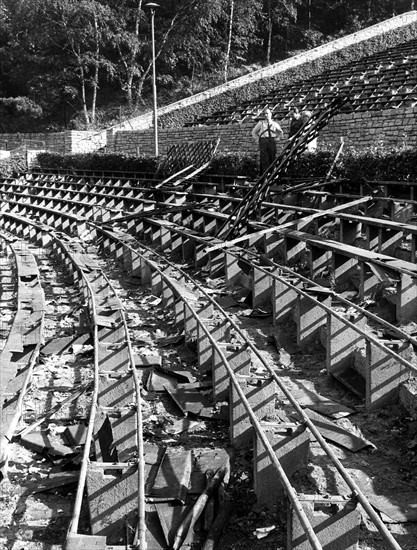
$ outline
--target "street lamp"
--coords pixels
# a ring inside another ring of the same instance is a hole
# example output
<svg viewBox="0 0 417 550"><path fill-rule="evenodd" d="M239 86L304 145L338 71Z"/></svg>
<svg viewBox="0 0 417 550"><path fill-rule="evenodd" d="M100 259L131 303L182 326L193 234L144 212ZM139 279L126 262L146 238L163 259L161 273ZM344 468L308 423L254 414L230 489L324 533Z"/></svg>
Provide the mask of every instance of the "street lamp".
<svg viewBox="0 0 417 550"><path fill-rule="evenodd" d="M150 2L145 5L145 8L149 8L151 12L151 27L152 49L153 76L153 101L154 135L154 141L155 157L158 157L159 154L158 149L158 133L157 110L157 103L156 80L155 53L155 44L154 27L154 23L155 9L159 7L158 3Z"/></svg>

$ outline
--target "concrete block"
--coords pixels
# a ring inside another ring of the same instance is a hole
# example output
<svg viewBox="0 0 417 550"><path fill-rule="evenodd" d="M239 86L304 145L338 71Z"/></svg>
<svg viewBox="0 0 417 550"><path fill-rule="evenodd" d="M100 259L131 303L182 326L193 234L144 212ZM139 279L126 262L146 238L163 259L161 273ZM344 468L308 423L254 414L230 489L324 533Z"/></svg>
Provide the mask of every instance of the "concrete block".
<svg viewBox="0 0 417 550"><path fill-rule="evenodd" d="M160 227L160 234L159 245L161 248L161 250L171 249L171 229L168 225L164 225Z"/></svg>
<svg viewBox="0 0 417 550"><path fill-rule="evenodd" d="M368 298L373 298L381 292L383 284L380 278L370 265L365 262L361 262L359 266L360 272L360 276L359 295L361 300Z"/></svg>
<svg viewBox="0 0 417 550"><path fill-rule="evenodd" d="M197 343L199 367L200 371L207 371L212 369L212 363L213 347L212 343L202 327L202 324L207 329L214 340L218 342L226 342L230 341L231 335L231 325L224 319L200 319L200 322L197 327Z"/></svg>
<svg viewBox="0 0 417 550"><path fill-rule="evenodd" d="M361 228L362 224L358 221L353 221L344 219L340 219L340 240L341 242L352 246L356 239L361 236Z"/></svg>
<svg viewBox="0 0 417 550"><path fill-rule="evenodd" d="M267 272L277 272L277 269L267 266L260 269L255 265L253 269L252 288L252 306L254 309L259 308L263 308L268 310L272 310L272 305L273 285L274 277Z"/></svg>
<svg viewBox="0 0 417 550"><path fill-rule="evenodd" d="M190 261L194 262L195 258L195 241L192 237L184 236L182 242L182 259L185 261Z"/></svg>
<svg viewBox="0 0 417 550"><path fill-rule="evenodd" d="M319 541L325 550L357 550L360 522L360 515L356 501L334 496L299 495L301 503ZM311 546L296 514L289 503L288 505L287 524L287 550L310 550Z"/></svg>
<svg viewBox="0 0 417 550"><path fill-rule="evenodd" d="M225 275L225 256L223 251L212 251L209 255L209 265L208 263L209 270L209 274L210 278L214 278L221 277Z"/></svg>
<svg viewBox="0 0 417 550"><path fill-rule="evenodd" d="M231 250L229 254L228 250L225 254L225 271L226 269L225 278L226 286L230 289L237 287L243 287L252 290L252 266L242 258L236 257Z"/></svg>
<svg viewBox="0 0 417 550"><path fill-rule="evenodd" d="M305 296L298 295L296 300L295 319L297 327L297 343L299 346L303 346L315 340L320 340L320 327L327 323L327 313L321 306ZM321 303L327 306L331 306L331 298L326 291L317 293L309 290L308 295L313 297Z"/></svg>
<svg viewBox="0 0 417 550"><path fill-rule="evenodd" d="M408 203L404 203L393 201L391 204L391 220L403 223L409 223L409 222L413 215L413 204Z"/></svg>
<svg viewBox="0 0 417 550"><path fill-rule="evenodd" d="M205 227L204 220L204 215L202 212L198 211L193 211L192 214L192 226L193 230L202 234L204 234L204 225Z"/></svg>
<svg viewBox="0 0 417 550"><path fill-rule="evenodd" d="M377 347L370 342L367 342L366 349L366 392L365 407L368 412L378 409L389 403L398 399L400 385L410 378L410 370L389 355L383 350ZM411 362L415 362L415 356L412 346L406 343L396 344L389 344L388 342L385 344L402 357Z"/></svg>
<svg viewBox="0 0 417 550"><path fill-rule="evenodd" d="M308 459L310 439L305 425L293 424L261 423L264 431L286 475L290 479L296 471L308 465ZM258 435L256 435L254 441L254 488L258 503L264 505L272 505L283 499L285 496L284 488L280 480L277 470L271 461L270 457Z"/></svg>
<svg viewBox="0 0 417 550"><path fill-rule="evenodd" d="M286 276L282 276L278 279L274 277L273 284L273 294L272 298L273 312L273 324L275 325L286 321L292 317L293 311L296 305L298 293L283 282L286 281L290 283L294 286L298 286L301 284L296 280Z"/></svg>
<svg viewBox="0 0 417 550"><path fill-rule="evenodd" d="M150 265L146 262L144 258L140 257L140 270L141 282L142 286L146 286L151 284L152 282L152 271Z"/></svg>
<svg viewBox="0 0 417 550"><path fill-rule="evenodd" d="M238 376L238 381L243 392L258 420L263 420L272 415L275 410L275 400L276 386L274 381L270 379L251 377ZM231 384L229 402L231 441L234 446L240 447L250 443L253 437L253 428L245 407L233 384Z"/></svg>
<svg viewBox="0 0 417 550"><path fill-rule="evenodd" d="M397 231L384 228L381 228L380 237L380 243L378 251L386 255L395 256L395 251L401 244L403 240L403 231L401 230Z"/></svg>
<svg viewBox="0 0 417 550"><path fill-rule="evenodd" d="M208 243L207 244L203 243L196 243L195 246L195 259L194 259L196 268L200 268L205 267L209 262L209 254L206 250Z"/></svg>
<svg viewBox="0 0 417 550"><path fill-rule="evenodd" d="M306 243L293 238L285 234L284 239L284 255L286 264L292 265L298 262L300 258L304 255L306 248Z"/></svg>
<svg viewBox="0 0 417 550"><path fill-rule="evenodd" d="M224 344L220 343L220 349L225 356L229 365L235 374L249 377L251 364L251 352L247 345L238 345ZM229 399L229 391L231 383L228 372L218 351L213 348L212 365L212 370L213 392L215 401L223 401Z"/></svg>
<svg viewBox="0 0 417 550"><path fill-rule="evenodd" d="M335 252L333 255L333 271L336 288L336 292L342 290L342 286L349 282L357 276L359 267L358 266L358 261L354 258L352 258L346 255L337 253Z"/></svg>
<svg viewBox="0 0 417 550"><path fill-rule="evenodd" d="M284 241L283 237L276 233L268 233L264 235L263 245L263 249L266 256L271 259L275 259L282 258L284 251Z"/></svg>
<svg viewBox="0 0 417 550"><path fill-rule="evenodd" d="M331 267L331 254L329 251L325 250L320 247L315 246L311 244L310 247L311 254L310 259L310 273L312 278L315 279L322 276L325 271L329 271Z"/></svg>
<svg viewBox="0 0 417 550"><path fill-rule="evenodd" d="M365 347L365 339L352 328L348 326L340 320L329 314L327 324L328 333L326 355L326 366L328 373L333 375L353 391L363 398L365 394L364 379L364 375L355 364L355 360L358 350L363 350ZM353 315L345 315L341 314L357 327L366 331L366 319L363 314Z"/></svg>
<svg viewBox="0 0 417 550"><path fill-rule="evenodd" d="M195 311L195 312L199 318L208 319L212 317L213 313L213 306L209 303L199 303L198 300L197 295L195 300L188 300L190 307L187 302L183 302L184 316L184 326L185 336L187 340L198 340L198 333L197 329L198 323L191 311L191 306Z"/></svg>
<svg viewBox="0 0 417 550"><path fill-rule="evenodd" d="M405 273L401 273L401 278L396 305L396 313L397 321L402 324L417 320L417 277L413 277Z"/></svg>
<svg viewBox="0 0 417 550"><path fill-rule="evenodd" d="M413 420L417 420L417 378L413 377L408 379L405 383L400 386L399 391L399 400L401 404L407 411L411 416Z"/></svg>
<svg viewBox="0 0 417 550"><path fill-rule="evenodd" d="M161 274L156 270L151 273L151 290L152 294L156 296L160 296L162 295L163 287L163 280Z"/></svg>

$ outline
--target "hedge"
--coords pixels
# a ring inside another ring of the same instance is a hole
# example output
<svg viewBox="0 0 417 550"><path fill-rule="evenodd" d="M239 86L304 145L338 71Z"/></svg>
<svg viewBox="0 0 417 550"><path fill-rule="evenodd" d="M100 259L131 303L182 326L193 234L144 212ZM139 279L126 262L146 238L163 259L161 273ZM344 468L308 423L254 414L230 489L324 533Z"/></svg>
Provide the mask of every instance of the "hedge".
<svg viewBox="0 0 417 550"><path fill-rule="evenodd" d="M417 151L411 148L386 150L378 148L358 151L351 149L341 155L332 173L332 177L349 179L353 181L367 180L374 181L417 181ZM335 151L319 151L314 153L304 153L296 160L286 174L287 177L300 178L321 178L325 177L333 163L335 156ZM259 172L258 158L251 155L233 154L222 154L215 157L206 173L230 175L243 175L251 179L256 179Z"/></svg>
<svg viewBox="0 0 417 550"><path fill-rule="evenodd" d="M37 168L43 169L64 170L91 170L118 171L134 173L155 173L158 167L159 159L152 156L143 156L135 157L116 154L108 154L96 153L67 155L52 153L42 153L37 156Z"/></svg>
<svg viewBox="0 0 417 550"><path fill-rule="evenodd" d="M367 150L359 150L349 149L341 155L332 173L332 177L349 179L353 181L363 180L378 181L417 181L417 151L411 148L386 150L381 148L372 148ZM119 171L136 174L155 174L161 159L152 156L132 157L121 155L91 154L66 155L43 153L37 156L38 162L37 169L62 170L88 170ZM253 181L257 179L259 171L258 155L238 153L216 154L205 174L241 175ZM320 151L313 153L303 153L293 164L285 176L297 178L321 178L325 176L333 162L335 155L335 151ZM26 171L25 159L19 157L0 162L0 175L7 177Z"/></svg>

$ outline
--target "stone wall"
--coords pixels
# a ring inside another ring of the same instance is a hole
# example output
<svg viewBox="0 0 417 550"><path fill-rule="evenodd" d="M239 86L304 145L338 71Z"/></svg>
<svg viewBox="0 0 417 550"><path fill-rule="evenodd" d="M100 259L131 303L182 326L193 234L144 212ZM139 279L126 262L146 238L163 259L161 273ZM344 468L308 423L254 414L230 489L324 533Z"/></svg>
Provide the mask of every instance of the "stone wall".
<svg viewBox="0 0 417 550"><path fill-rule="evenodd" d="M25 145L27 149L36 150L45 150L51 152L66 154L85 153L94 152L101 148L106 146L106 139L107 141L106 131L97 132L79 131L67 131L63 132L51 133L0 134L0 149L9 151Z"/></svg>
<svg viewBox="0 0 417 550"><path fill-rule="evenodd" d="M65 132L59 132L55 133L26 133L0 134L0 147L1 149L10 151L24 145L31 149L45 149L57 152L65 152Z"/></svg>
<svg viewBox="0 0 417 550"><path fill-rule="evenodd" d="M376 145L384 145L389 147L404 146L417 146L417 107L410 109L390 109L375 111L342 114L335 116L321 133L318 140L318 148L336 147L339 143L342 136L345 140L345 144L360 148L370 147ZM245 122L241 124L213 125L159 130L159 147L160 155L164 155L172 145L187 142L193 142L220 139L218 153L240 152L245 153L256 153L257 145L251 137L251 131L254 126L254 122ZM108 143L107 151L117 153L133 155L154 155L154 137L152 129L141 131L120 131L115 134L112 141ZM289 120L283 119L280 123L285 135L288 135Z"/></svg>

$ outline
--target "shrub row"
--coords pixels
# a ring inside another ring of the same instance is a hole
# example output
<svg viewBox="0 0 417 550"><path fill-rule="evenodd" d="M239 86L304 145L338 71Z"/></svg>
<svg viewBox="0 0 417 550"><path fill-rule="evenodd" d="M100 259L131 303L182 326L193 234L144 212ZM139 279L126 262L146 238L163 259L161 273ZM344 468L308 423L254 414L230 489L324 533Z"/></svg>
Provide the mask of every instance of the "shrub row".
<svg viewBox="0 0 417 550"><path fill-rule="evenodd" d="M18 155L0 161L0 176L5 177L14 177L19 174L26 171L27 167L25 155Z"/></svg>
<svg viewBox="0 0 417 550"><path fill-rule="evenodd" d="M374 148L360 151L350 150L341 155L332 172L332 176L339 178L345 178L355 181L361 180L382 181L417 181L417 151L413 149L387 150ZM288 171L286 176L296 178L306 178L325 177L333 163L335 156L335 151L319 151L315 153L305 153L296 160ZM208 170L208 173L224 174L245 175L251 179L256 179L259 170L257 157L237 154L216 155Z"/></svg>
<svg viewBox="0 0 417 550"><path fill-rule="evenodd" d="M388 150L373 148L373 149L357 151L352 149L341 155L332 173L333 177L341 177L350 179L354 181L362 180L385 181L417 181L417 151L413 149ZM151 156L133 157L121 155L90 154L66 155L43 153L37 157L39 169L66 170L95 170L128 172L136 174L148 173L153 174L157 171L160 159ZM206 172L208 174L238 175L245 176L252 180L256 180L259 172L259 163L257 155L240 153L216 154ZM314 153L305 153L296 160L286 174L288 177L305 178L324 177L333 163L335 156L335 151L321 151ZM26 171L25 158L16 157L0 163L0 175L9 176Z"/></svg>
<svg viewBox="0 0 417 550"><path fill-rule="evenodd" d="M66 155L51 153L42 153L37 156L37 164L39 169L66 170L90 170L119 171L135 173L156 173L158 165L158 159L152 156L144 156L136 157L114 154L95 153Z"/></svg>

